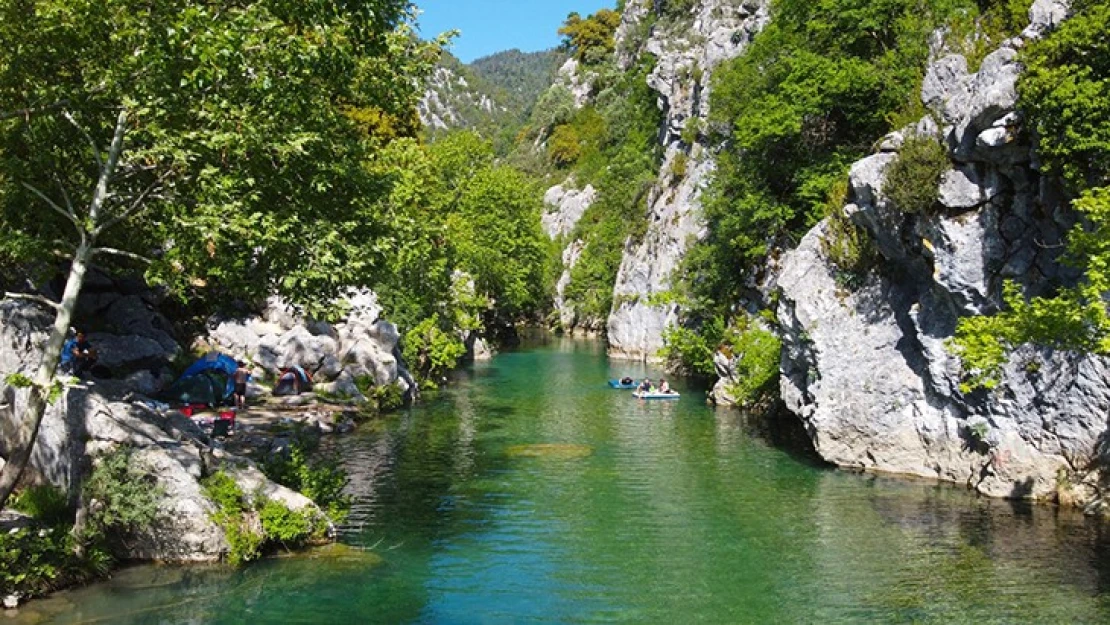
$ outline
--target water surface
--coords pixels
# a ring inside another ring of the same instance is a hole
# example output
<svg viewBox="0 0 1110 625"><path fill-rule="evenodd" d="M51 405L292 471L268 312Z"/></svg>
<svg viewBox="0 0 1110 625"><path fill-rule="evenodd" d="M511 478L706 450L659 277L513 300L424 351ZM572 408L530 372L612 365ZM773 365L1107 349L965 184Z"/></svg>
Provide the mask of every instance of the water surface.
<svg viewBox="0 0 1110 625"><path fill-rule="evenodd" d="M58 595L23 612L61 623L579 623L1051 622L1055 623L1110 622L1110 538L1100 524L1074 514L984 499L952 486L847 473L821 468L803 455L771 445L745 416L706 407L703 393L675 385L686 393L679 402L640 402L606 387L606 378L659 373L606 360L600 344L555 339L470 368L440 399L331 442L342 450L357 501L342 538L346 552L270 559L237 572L221 568L138 567L121 572L112 582Z"/></svg>

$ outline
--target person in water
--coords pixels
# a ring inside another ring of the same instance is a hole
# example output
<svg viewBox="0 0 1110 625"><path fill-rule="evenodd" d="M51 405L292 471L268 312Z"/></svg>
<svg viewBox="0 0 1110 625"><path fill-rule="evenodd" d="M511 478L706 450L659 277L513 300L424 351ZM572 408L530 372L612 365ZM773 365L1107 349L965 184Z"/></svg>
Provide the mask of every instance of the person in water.
<svg viewBox="0 0 1110 625"><path fill-rule="evenodd" d="M650 379L645 378L638 388L637 390L642 393L650 393L653 388Z"/></svg>
<svg viewBox="0 0 1110 625"><path fill-rule="evenodd" d="M669 386L665 379L660 379L659 387L658 392L662 394L671 394L674 392Z"/></svg>

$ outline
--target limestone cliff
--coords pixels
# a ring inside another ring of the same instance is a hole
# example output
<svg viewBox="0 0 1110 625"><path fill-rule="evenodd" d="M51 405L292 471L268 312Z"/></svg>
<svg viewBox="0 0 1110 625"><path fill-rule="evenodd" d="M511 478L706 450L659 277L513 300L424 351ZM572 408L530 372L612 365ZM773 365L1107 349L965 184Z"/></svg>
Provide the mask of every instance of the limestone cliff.
<svg viewBox="0 0 1110 625"><path fill-rule="evenodd" d="M659 94L658 105L665 115L658 137L665 154L659 180L648 195L648 230L642 240L627 245L614 288L614 304L607 325L611 357L653 361L662 345L662 332L677 321L678 308L659 295L672 290L671 278L687 250L705 231L699 213L701 193L713 166L712 154L701 132L707 117L712 71L723 62L739 55L753 36L769 22L767 0L698 0L682 19L657 21L643 48L633 49L631 40L655 9L651 0L631 0L626 6L618 33L617 49L621 65L629 66L637 55L650 54L658 60L648 83Z"/></svg>
<svg viewBox="0 0 1110 625"><path fill-rule="evenodd" d="M1038 0L1031 11L1032 26L991 54L973 74L962 55L942 55L929 66L921 96L933 115L883 140L880 151L852 166L846 215L869 232L880 255L878 267L857 290L844 287L822 246L828 225L821 223L781 262L779 316L784 335L782 395L789 409L801 418L822 458L841 466L932 477L964 483L991 496L1053 498L1089 503L1098 501L1100 468L1105 462L1108 412L1110 408L1110 363L1106 359L1034 348L1022 348L1007 366L1001 385L993 391L964 392L959 360L945 347L960 317L998 310L1003 280L1016 280L1035 293L1075 278L1058 263L1059 243L1076 220L1053 180L1039 175L1033 139L1025 128L1017 100L1018 50L1066 17L1066 2ZM884 195L884 182L903 142L909 135L941 136L952 165L938 187L936 211L904 214Z"/></svg>

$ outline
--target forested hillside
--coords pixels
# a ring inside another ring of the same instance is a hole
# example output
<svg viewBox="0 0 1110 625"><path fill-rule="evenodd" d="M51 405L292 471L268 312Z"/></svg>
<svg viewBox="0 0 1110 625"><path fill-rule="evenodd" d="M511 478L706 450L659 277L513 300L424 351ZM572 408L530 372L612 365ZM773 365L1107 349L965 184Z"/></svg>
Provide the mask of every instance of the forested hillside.
<svg viewBox="0 0 1110 625"><path fill-rule="evenodd" d="M436 68L427 81L425 93L419 105L420 117L428 137L433 141L455 130L471 130L494 142L497 153L503 155L510 151L517 141L517 134L540 94L552 84L558 65L565 60L565 54L557 50L529 53L513 50L485 57L466 66L445 50Z"/></svg>

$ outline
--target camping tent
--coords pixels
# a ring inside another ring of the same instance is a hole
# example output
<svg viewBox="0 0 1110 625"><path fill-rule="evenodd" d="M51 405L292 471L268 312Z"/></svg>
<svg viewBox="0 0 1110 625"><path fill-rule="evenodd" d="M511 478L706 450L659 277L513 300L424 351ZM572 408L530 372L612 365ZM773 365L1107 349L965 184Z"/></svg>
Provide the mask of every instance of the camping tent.
<svg viewBox="0 0 1110 625"><path fill-rule="evenodd" d="M162 399L169 403L185 405L190 404L205 404L211 406L217 406L230 401L234 392L234 374L238 369L238 363L228 356L213 352L203 357L190 366L174 384L162 394Z"/></svg>
<svg viewBox="0 0 1110 625"><path fill-rule="evenodd" d="M274 396L296 395L302 392L310 391L312 387L312 377L301 366L295 366L287 369L283 369L273 392Z"/></svg>

